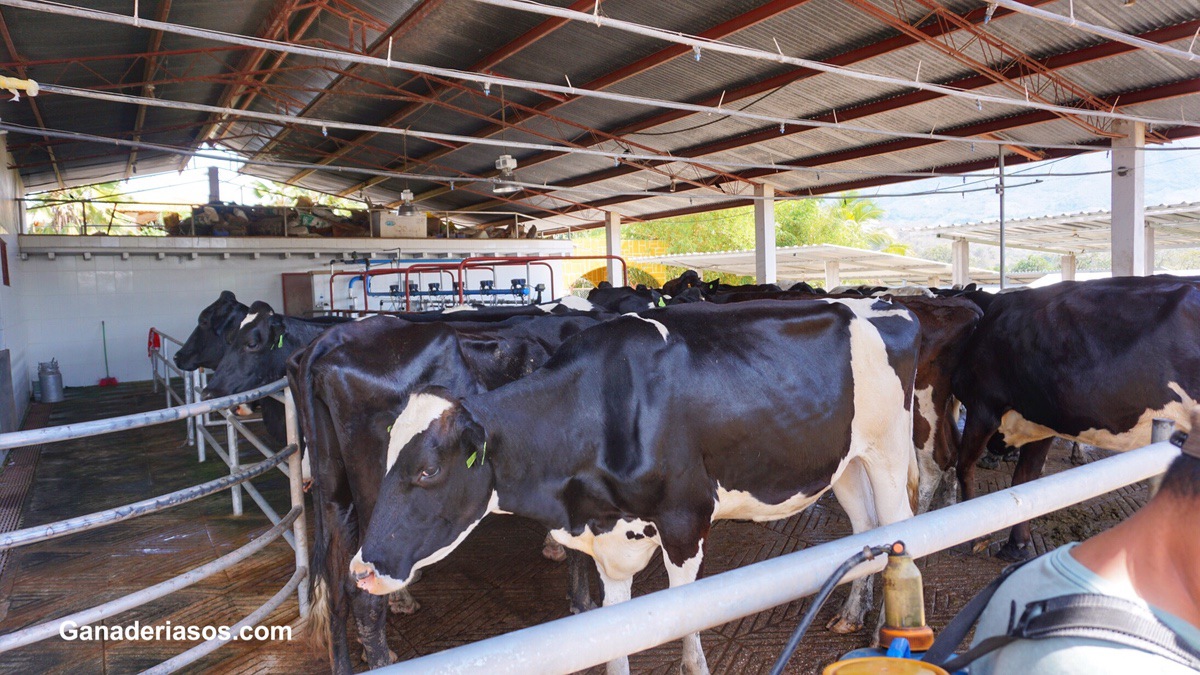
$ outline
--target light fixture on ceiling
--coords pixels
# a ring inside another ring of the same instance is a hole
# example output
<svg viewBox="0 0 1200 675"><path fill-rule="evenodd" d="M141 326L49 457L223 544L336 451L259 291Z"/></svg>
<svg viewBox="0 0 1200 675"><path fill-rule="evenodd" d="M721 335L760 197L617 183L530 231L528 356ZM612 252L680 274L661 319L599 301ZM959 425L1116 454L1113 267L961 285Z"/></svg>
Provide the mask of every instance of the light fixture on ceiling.
<svg viewBox="0 0 1200 675"><path fill-rule="evenodd" d="M496 183L492 190L494 194L509 194L514 193L520 190L520 186L514 183L515 178L514 171L517 166L517 161L510 155L504 154L499 156L495 163L496 168L499 172Z"/></svg>
<svg viewBox="0 0 1200 675"><path fill-rule="evenodd" d="M413 216L417 214L413 201L413 194L411 190L406 188L401 193L402 204L398 211L398 215L403 216Z"/></svg>

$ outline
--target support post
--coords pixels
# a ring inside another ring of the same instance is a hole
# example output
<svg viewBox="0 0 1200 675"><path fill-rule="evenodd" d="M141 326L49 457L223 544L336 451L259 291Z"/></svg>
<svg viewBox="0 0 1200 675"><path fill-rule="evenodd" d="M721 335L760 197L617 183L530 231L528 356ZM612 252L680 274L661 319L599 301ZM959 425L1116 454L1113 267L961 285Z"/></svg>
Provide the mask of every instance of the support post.
<svg viewBox="0 0 1200 675"><path fill-rule="evenodd" d="M1111 236L1112 276L1143 276L1146 272L1146 232L1144 214L1144 148L1145 128L1144 123L1120 121L1114 124L1114 130L1124 135L1112 140L1111 207Z"/></svg>
<svg viewBox="0 0 1200 675"><path fill-rule="evenodd" d="M1004 149L1002 145L999 149L998 170L999 178L996 190L999 200L999 283L1001 291L1006 288L1006 241L1005 218L1005 166Z"/></svg>
<svg viewBox="0 0 1200 675"><path fill-rule="evenodd" d="M220 203L220 188L218 167L209 167L208 170L209 194L209 203Z"/></svg>
<svg viewBox="0 0 1200 675"><path fill-rule="evenodd" d="M185 404L192 404L195 400L193 381L195 376L193 371L185 371L183 380L184 392L184 400ZM196 431L197 417L192 416L187 418L187 439L188 445L194 446L196 443Z"/></svg>
<svg viewBox="0 0 1200 675"><path fill-rule="evenodd" d="M621 256L621 218L619 213L608 211L605 216L606 251L609 256ZM622 284L618 262L610 258L607 262L607 278L614 287Z"/></svg>
<svg viewBox="0 0 1200 675"><path fill-rule="evenodd" d="M304 509L303 465L302 448L298 448L289 459L289 472L291 507ZM289 445L300 445L300 436L294 399L290 387L283 389L285 417L286 440ZM304 513L293 522L293 533L296 568L307 568L309 561L307 548L306 519ZM301 617L307 617L309 613L309 599L308 594L309 584L305 582L297 586L299 612Z"/></svg>
<svg viewBox="0 0 1200 675"><path fill-rule="evenodd" d="M952 285L959 288L964 287L970 283L969 252L969 241L962 239L957 239L952 242Z"/></svg>
<svg viewBox="0 0 1200 675"><path fill-rule="evenodd" d="M760 184L755 186L754 193L756 199L754 203L756 284L771 284L777 282L776 240L774 202L774 187L769 184Z"/></svg>
<svg viewBox="0 0 1200 675"><path fill-rule="evenodd" d="M1144 275L1151 275L1155 274L1155 229L1152 227L1144 227L1145 256L1145 262Z"/></svg>
<svg viewBox="0 0 1200 675"><path fill-rule="evenodd" d="M830 291L834 288L841 285L840 274L840 263L837 261L825 261L825 287L826 291Z"/></svg>
<svg viewBox="0 0 1200 675"><path fill-rule="evenodd" d="M1061 268L1061 281L1074 281L1076 277L1077 260L1074 253L1060 256Z"/></svg>
<svg viewBox="0 0 1200 675"><path fill-rule="evenodd" d="M231 422L226 421L227 437L227 449L229 460L230 474L237 473L240 463L238 444L238 434L236 429ZM239 516L243 515L243 491L241 485L236 485L231 488L232 507L234 516Z"/></svg>

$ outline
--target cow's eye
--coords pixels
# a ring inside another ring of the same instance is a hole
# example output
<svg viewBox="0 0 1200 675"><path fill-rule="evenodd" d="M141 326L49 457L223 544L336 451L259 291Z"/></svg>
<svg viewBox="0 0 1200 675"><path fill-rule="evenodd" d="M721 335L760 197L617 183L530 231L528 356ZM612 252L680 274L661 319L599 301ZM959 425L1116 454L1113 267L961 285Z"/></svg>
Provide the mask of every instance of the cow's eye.
<svg viewBox="0 0 1200 675"><path fill-rule="evenodd" d="M251 350L254 350L258 348L259 344L257 341L248 341L246 344L247 348Z"/></svg>
<svg viewBox="0 0 1200 675"><path fill-rule="evenodd" d="M440 474L440 467L435 466L433 467L427 467L421 471L418 477L418 481L425 482L430 480Z"/></svg>

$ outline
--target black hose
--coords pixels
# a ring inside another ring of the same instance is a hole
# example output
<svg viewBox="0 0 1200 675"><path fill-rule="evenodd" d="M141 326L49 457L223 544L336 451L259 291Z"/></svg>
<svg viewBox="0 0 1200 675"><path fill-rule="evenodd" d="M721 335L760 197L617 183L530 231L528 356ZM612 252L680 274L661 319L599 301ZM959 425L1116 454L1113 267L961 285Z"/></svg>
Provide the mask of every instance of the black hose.
<svg viewBox="0 0 1200 675"><path fill-rule="evenodd" d="M844 576L852 569L863 562L873 560L876 556L894 550L891 544L871 547L866 547L842 563L826 581L814 598L801 621L790 637L784 649L772 669L771 675L781 675L785 667L825 601Z"/></svg>

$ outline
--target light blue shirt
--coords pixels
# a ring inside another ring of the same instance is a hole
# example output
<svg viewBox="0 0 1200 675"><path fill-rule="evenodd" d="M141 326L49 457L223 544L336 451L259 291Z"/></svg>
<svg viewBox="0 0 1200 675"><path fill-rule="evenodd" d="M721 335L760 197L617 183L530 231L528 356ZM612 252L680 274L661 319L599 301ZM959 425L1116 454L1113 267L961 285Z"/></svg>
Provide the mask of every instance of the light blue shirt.
<svg viewBox="0 0 1200 675"><path fill-rule="evenodd" d="M1181 619L1149 605L1131 589L1101 577L1076 560L1068 551L1078 545L1071 542L1026 565L1014 573L1001 585L981 615L972 643L972 648L984 638L1007 633L1011 604L1015 601L1018 618L1027 603L1068 594L1093 593L1108 595L1130 600L1147 607L1163 622L1194 648L1200 649L1200 629ZM1098 640L1079 638L1050 638L1039 640L1019 640L976 660L969 668L971 675L1031 675L1035 674L1090 675L1106 673L1173 675L1196 675L1197 671L1147 652Z"/></svg>

